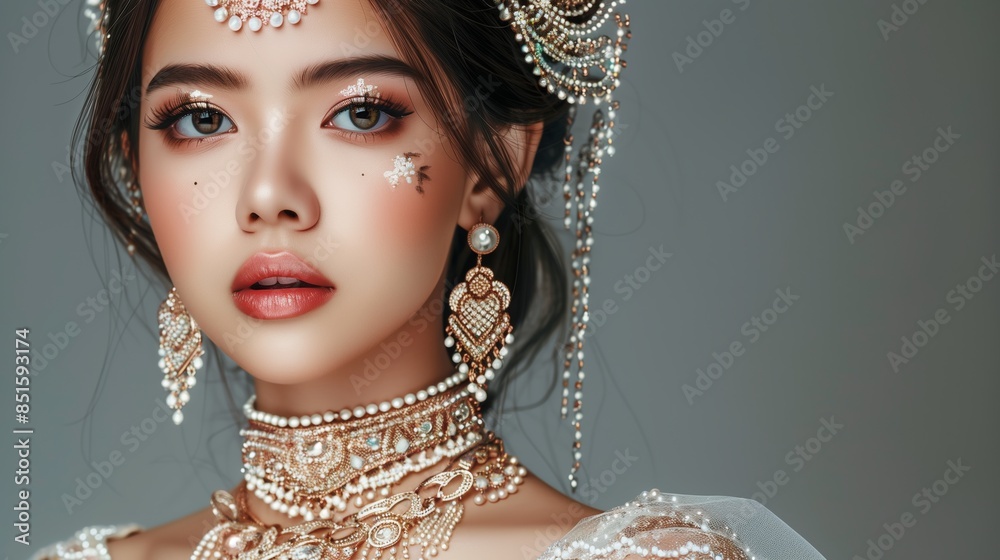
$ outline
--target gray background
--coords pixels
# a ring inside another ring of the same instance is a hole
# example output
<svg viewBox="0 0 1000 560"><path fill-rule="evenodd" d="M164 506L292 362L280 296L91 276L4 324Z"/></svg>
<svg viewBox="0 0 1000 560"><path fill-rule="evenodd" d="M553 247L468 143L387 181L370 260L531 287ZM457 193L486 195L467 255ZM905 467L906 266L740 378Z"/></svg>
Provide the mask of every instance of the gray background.
<svg viewBox="0 0 1000 560"><path fill-rule="evenodd" d="M618 310L593 330L587 387L586 459L592 503L607 509L652 486L675 492L750 497L782 470L788 477L772 496L757 496L829 558L866 557L869 542L908 512L916 521L883 558L995 557L996 509L998 353L1000 278L993 278L959 311L947 296L998 251L998 143L997 3L982 1L710 2L628 2L634 31L623 85L619 153L605 168L595 251L592 302L611 300ZM84 211L68 177L58 174L89 75L77 31L81 1L74 0L18 52L3 44L3 195L0 213L3 332L7 370L4 393L13 394L13 329L30 326L36 351L72 320L81 330L32 380L32 549L88 524L131 522L152 526L205 506L211 491L238 480L238 446L217 379L198 386L183 429L151 420L162 395L155 361L154 312L164 294L137 275L109 308L88 317L77 308L106 288L113 270L135 270L113 253L103 227ZM556 394L547 406L503 418L502 433L526 464L548 481L562 480L571 433L557 420ZM780 147L742 187L723 200L715 184L772 136ZM894 371L886 357L942 307L950 319L909 362ZM842 228L898 178L907 190L852 243ZM3 548L14 559L29 552L11 541L14 461L10 434L3 445ZM115 450L125 461L70 514L61 499ZM736 340L746 351L692 403L681 390ZM940 126L961 136L916 182L901 169L905 161L932 146ZM736 17L698 56L680 69L672 57L726 8ZM775 127L776 121L806 103L812 85L834 93L788 140ZM778 288L800 296L755 342L740 327L770 307ZM926 510L911 501L958 460L971 469ZM802 464L785 460L830 418L845 426ZM22 0L0 3L5 37L40 8L35 2ZM894 6L920 9L885 40L877 21L890 19ZM653 247L673 254L659 270L636 273ZM145 421L155 431L132 448L120 436ZM628 298L614 286L628 274L647 280ZM13 427L12 397L4 397L3 425ZM613 460L626 451L636 459L624 470ZM539 387L523 382L516 390L528 400Z"/></svg>

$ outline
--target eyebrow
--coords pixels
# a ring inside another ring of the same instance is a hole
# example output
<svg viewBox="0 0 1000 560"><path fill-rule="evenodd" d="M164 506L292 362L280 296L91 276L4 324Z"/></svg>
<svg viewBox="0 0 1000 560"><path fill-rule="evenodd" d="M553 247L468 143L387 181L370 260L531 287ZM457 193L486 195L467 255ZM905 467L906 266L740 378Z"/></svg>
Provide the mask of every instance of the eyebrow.
<svg viewBox="0 0 1000 560"><path fill-rule="evenodd" d="M327 61L305 68L295 76L291 83L292 91L300 90L334 81L353 77L360 73L396 75L422 82L425 76L411 66L396 58L384 55L367 55L363 56ZM250 81L246 74L226 67L209 64L171 64L162 68L155 74L146 87L146 96L158 90L179 85L189 85L234 91L249 89Z"/></svg>

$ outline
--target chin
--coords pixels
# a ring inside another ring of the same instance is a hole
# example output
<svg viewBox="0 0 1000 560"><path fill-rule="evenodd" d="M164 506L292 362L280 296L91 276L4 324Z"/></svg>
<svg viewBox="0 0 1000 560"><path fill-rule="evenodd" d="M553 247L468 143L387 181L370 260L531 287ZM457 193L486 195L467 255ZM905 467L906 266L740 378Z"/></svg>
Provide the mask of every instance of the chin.
<svg viewBox="0 0 1000 560"><path fill-rule="evenodd" d="M256 320L241 314L239 319L233 327L220 333L210 333L210 337L224 353L245 371L255 378L266 382L285 385L308 382L322 377L349 359L350 349L357 346L349 343L348 338L336 328L328 326L320 328L307 322L282 321L276 322Z"/></svg>
<svg viewBox="0 0 1000 560"><path fill-rule="evenodd" d="M316 351L307 351L303 349L290 348L286 345L273 346L266 344L255 345L241 349L231 356L241 368L254 378L264 382L280 385L292 385L306 383L323 377L331 372L331 364L339 363L338 357L328 350L324 355L317 355Z"/></svg>

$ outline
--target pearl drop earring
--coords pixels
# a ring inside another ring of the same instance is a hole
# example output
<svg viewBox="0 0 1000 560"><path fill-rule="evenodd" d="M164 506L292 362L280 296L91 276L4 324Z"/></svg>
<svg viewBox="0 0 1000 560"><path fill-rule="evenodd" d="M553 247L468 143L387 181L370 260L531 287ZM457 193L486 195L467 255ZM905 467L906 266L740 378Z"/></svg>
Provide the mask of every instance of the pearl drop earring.
<svg viewBox="0 0 1000 560"><path fill-rule="evenodd" d="M446 347L455 349L451 359L458 365L458 372L467 374L470 382L469 389L480 403L486 399L486 385L495 378L496 370L501 368L509 350L504 346L514 341L510 319L506 310L510 303L510 292L505 284L495 279L493 271L482 265L482 256L493 252L499 244L499 234L491 224L479 223L470 230L467 239L470 247L477 255L476 265L467 272L464 281L456 285L450 294L449 303L452 312L448 318Z"/></svg>
<svg viewBox="0 0 1000 560"><path fill-rule="evenodd" d="M181 301L175 286L160 306L158 313L160 369L165 373L161 384L169 393L166 400L167 405L175 411L172 416L174 423L180 425L184 417L181 409L190 399L189 389L196 385L195 373L203 366L203 352L201 332Z"/></svg>

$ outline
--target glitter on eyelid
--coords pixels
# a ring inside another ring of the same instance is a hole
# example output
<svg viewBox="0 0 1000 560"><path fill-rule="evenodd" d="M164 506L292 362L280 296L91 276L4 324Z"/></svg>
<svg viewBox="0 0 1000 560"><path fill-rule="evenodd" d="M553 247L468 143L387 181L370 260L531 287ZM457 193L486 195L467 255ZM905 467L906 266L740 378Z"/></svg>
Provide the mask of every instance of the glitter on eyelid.
<svg viewBox="0 0 1000 560"><path fill-rule="evenodd" d="M379 94L377 85L371 84L365 84L364 78L359 78L356 84L350 86L340 91L341 95L346 96L378 96Z"/></svg>
<svg viewBox="0 0 1000 560"><path fill-rule="evenodd" d="M214 96L204 93L199 90L194 90L188 94L189 98L192 99L205 100L210 99Z"/></svg>

